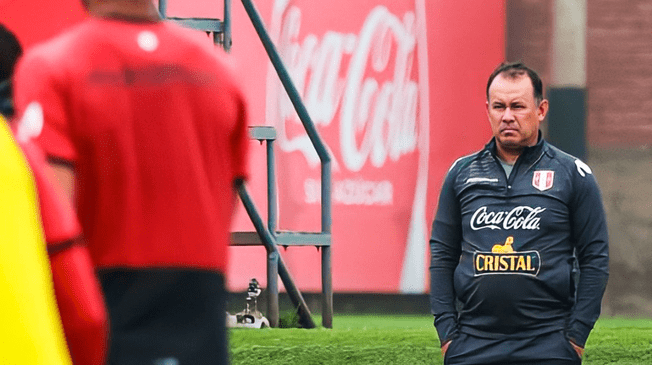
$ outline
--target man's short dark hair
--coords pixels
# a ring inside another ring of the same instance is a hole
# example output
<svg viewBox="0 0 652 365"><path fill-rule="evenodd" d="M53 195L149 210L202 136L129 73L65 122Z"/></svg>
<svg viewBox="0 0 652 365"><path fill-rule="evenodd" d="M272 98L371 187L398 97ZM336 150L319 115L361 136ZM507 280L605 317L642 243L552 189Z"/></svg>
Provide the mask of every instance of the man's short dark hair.
<svg viewBox="0 0 652 365"><path fill-rule="evenodd" d="M520 62L503 62L493 71L488 80L486 88L486 93L487 101L489 98L489 89L495 77L501 74L508 78L516 78L525 75L527 75L531 81L533 88L535 101L538 105L543 99L543 88L542 81L537 72L526 66Z"/></svg>

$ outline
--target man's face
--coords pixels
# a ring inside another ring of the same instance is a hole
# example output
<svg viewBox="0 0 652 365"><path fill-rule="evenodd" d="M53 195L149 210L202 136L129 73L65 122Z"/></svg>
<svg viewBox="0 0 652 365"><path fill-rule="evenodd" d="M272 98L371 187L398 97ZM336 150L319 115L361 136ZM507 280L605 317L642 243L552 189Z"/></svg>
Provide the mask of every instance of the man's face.
<svg viewBox="0 0 652 365"><path fill-rule="evenodd" d="M514 78L506 77L500 74L491 82L487 104L487 113L493 133L500 148L512 150L519 150L525 147L535 145L538 138L538 132L540 124L544 119L548 109L548 101L544 100L537 105L534 96L534 91L531 81L527 75L518 76Z"/></svg>

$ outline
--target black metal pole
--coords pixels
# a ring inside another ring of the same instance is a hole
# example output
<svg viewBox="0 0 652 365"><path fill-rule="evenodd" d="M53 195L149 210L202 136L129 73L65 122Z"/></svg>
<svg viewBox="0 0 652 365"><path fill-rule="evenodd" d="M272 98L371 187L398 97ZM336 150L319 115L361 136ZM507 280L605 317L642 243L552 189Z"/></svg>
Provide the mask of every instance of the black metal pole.
<svg viewBox="0 0 652 365"><path fill-rule="evenodd" d="M322 326L326 328L333 328L333 297L332 280L331 247L329 246L321 246L321 256L322 294Z"/></svg>
<svg viewBox="0 0 652 365"><path fill-rule="evenodd" d="M279 327L279 302L278 279L278 261L279 256L278 251L272 250L267 250L267 316L271 327Z"/></svg>
<svg viewBox="0 0 652 365"><path fill-rule="evenodd" d="M252 22L257 33L290 99L322 163L322 232L331 233L331 206L330 177L331 173L330 168L331 158L325 144L320 137L316 128L301 98L299 93L294 85L288 72L271 38L266 30L261 17L251 0L242 0L245 9Z"/></svg>
<svg viewBox="0 0 652 365"><path fill-rule="evenodd" d="M300 95L296 89L271 39L265 28L263 21L251 0L241 0L257 32L270 59L280 78L282 83L302 122L310 139L313 143L319 156L322 161L330 161L330 157L328 153L325 145L319 136L317 131L301 99Z"/></svg>
<svg viewBox="0 0 652 365"><path fill-rule="evenodd" d="M160 15L161 15L161 18L164 19L166 18L167 10L167 0L159 0L158 6Z"/></svg>
<svg viewBox="0 0 652 365"><path fill-rule="evenodd" d="M331 158L325 144L320 137L314 124L276 48L267 31L260 15L251 0L242 0L243 5L278 75L280 80L286 91L321 161L321 218L322 232L331 234L332 219L331 182ZM323 325L328 328L332 328L332 286L331 263L331 247L322 247L322 309Z"/></svg>
<svg viewBox="0 0 652 365"><path fill-rule="evenodd" d="M232 36L231 23L232 25L231 16L231 0L224 0L223 28L223 35L222 33L223 42L222 46L226 52L230 51L232 44Z"/></svg>
<svg viewBox="0 0 652 365"><path fill-rule="evenodd" d="M268 204L268 228L271 234L275 236L277 217L277 199L276 186L275 163L274 147L273 140L267 140L267 182Z"/></svg>
<svg viewBox="0 0 652 365"><path fill-rule="evenodd" d="M289 296L298 313L301 323L304 328L316 328L309 309L302 295L294 283L294 281L278 251L274 238L264 224L262 219L258 213L254 203L244 184L238 184L237 190L241 200L258 234L269 253L276 253L278 260L278 273Z"/></svg>

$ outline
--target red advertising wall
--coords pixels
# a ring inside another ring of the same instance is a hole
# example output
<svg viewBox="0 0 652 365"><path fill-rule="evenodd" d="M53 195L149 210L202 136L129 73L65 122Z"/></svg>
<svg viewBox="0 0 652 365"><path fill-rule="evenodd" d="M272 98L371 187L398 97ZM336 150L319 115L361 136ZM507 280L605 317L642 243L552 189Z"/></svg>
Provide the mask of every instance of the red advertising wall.
<svg viewBox="0 0 652 365"><path fill-rule="evenodd" d="M0 0L0 22L16 34L25 49L35 43L51 37L67 27L78 22L87 16L83 9L81 0L61 0L53 1L31 0Z"/></svg>
<svg viewBox="0 0 652 365"><path fill-rule="evenodd" d="M310 0L260 0L255 2L287 66L313 120L329 148L333 158L333 288L340 292L422 293L427 291L428 237L443 176L456 158L480 148L491 136L484 110L486 77L504 57L504 1L444 0L333 0L325 2ZM248 98L251 125L274 125L278 133L276 148L279 201L279 230L320 231L319 181L320 171L318 160L240 2L233 0L233 58ZM265 251L259 247L232 247L228 286L233 290L244 290L250 278L255 277L265 285ZM306 291L320 291L320 255L314 247L293 247L281 252L299 288ZM168 15L187 17L222 17L222 2L205 0L169 0ZM261 213L265 216L265 148L252 140L251 168L253 172L250 186ZM244 212L240 210L233 228L253 230ZM23 24L12 28L26 33L22 38L27 41L36 32ZM3 8L0 21L7 21Z"/></svg>

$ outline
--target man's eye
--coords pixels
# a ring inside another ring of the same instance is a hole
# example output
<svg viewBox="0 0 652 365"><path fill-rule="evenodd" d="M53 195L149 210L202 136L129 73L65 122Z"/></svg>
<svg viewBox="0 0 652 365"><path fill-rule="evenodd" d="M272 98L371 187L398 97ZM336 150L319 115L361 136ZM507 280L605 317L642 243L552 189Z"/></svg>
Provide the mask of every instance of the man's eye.
<svg viewBox="0 0 652 365"><path fill-rule="evenodd" d="M493 109L500 110L506 109L505 108L505 106L503 105L493 105Z"/></svg>

